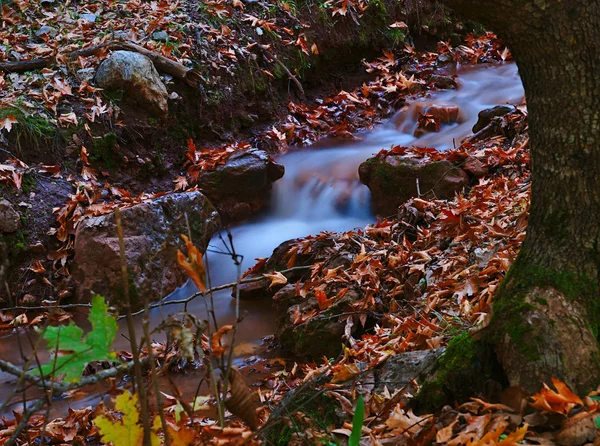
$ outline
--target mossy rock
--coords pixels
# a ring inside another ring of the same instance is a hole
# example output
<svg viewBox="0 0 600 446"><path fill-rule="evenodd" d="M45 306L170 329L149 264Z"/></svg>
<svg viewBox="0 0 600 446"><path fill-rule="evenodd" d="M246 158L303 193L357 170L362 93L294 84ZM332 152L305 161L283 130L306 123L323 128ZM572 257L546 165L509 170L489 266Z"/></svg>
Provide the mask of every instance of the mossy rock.
<svg viewBox="0 0 600 446"><path fill-rule="evenodd" d="M437 410L447 404L460 403L467 401L475 395L485 395L489 398L506 383L506 379L490 345L484 343L471 338L467 332L453 338L438 363L435 375L423 384L419 392L411 403L416 410L425 411Z"/></svg>
<svg viewBox="0 0 600 446"><path fill-rule="evenodd" d="M359 168L359 174L361 182L369 187L375 209L379 213L386 216L394 214L401 204L414 197L420 196L448 199L467 185L469 180L468 174L449 161L445 160L430 162L398 155L390 155L383 157L374 157L362 163Z"/></svg>
<svg viewBox="0 0 600 446"><path fill-rule="evenodd" d="M297 313L303 314L319 308L316 299L312 293L305 298L297 296L293 285L287 285L273 296L277 313L278 325L276 336L280 343L283 350L292 354L296 357L312 359L319 359L323 357L336 357L342 350L343 337L345 332L346 321L339 318L347 306L361 297L359 292L352 290L348 291L345 296L326 310L301 323L294 323Z"/></svg>

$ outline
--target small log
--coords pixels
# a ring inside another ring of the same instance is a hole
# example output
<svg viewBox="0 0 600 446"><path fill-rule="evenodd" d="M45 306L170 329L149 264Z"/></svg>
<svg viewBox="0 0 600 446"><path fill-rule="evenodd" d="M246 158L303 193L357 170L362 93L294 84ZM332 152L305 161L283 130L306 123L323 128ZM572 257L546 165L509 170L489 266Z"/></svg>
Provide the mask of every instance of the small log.
<svg viewBox="0 0 600 446"><path fill-rule="evenodd" d="M0 62L0 71L20 73L43 68L49 67L55 64L59 58L73 60L79 57L85 57L93 55L103 51L111 51L121 50L137 52L146 56L151 59L157 70L183 81L194 88L198 88L202 79L199 71L194 69L187 68L182 64L132 42L126 41L111 41L77 50L61 55L44 58L37 58L23 61L7 62Z"/></svg>

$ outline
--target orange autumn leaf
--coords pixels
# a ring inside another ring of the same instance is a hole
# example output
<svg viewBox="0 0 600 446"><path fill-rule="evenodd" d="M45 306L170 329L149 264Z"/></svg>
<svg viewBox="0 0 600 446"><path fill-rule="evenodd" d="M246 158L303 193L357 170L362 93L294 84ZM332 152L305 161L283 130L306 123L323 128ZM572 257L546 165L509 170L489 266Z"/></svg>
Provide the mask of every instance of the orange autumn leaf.
<svg viewBox="0 0 600 446"><path fill-rule="evenodd" d="M211 347L213 356L217 358L221 357L225 351L225 349L220 342L223 335L233 329L233 325L225 325L212 335L211 340Z"/></svg>
<svg viewBox="0 0 600 446"><path fill-rule="evenodd" d="M177 259L178 263L185 271L188 276L195 284L200 291L205 292L207 291L205 283L205 277L206 275L205 268L202 261L202 255L198 249L194 246L187 236L182 234L181 237L184 241L186 245L188 253L187 258L179 249L177 252Z"/></svg>
<svg viewBox="0 0 600 446"><path fill-rule="evenodd" d="M325 292L321 290L317 290L316 289L315 294L319 308L320 310L324 310L331 306L333 303L333 299L328 299L326 296Z"/></svg>
<svg viewBox="0 0 600 446"><path fill-rule="evenodd" d="M526 422L522 427L517 429L512 433L508 435L502 440L498 444L498 446L516 446L519 442L523 440L527 432L528 426Z"/></svg>
<svg viewBox="0 0 600 446"><path fill-rule="evenodd" d="M197 444L196 439L196 432L189 428L182 427L177 430L172 426L168 425L169 436L170 436L172 446L191 446Z"/></svg>
<svg viewBox="0 0 600 446"><path fill-rule="evenodd" d="M345 364L342 365L334 371L332 380L331 381L332 384L344 382L349 380L354 377L360 373L358 366L354 364Z"/></svg>
<svg viewBox="0 0 600 446"><path fill-rule="evenodd" d="M532 397L533 401L532 406L543 411L567 414L569 413L571 409L577 405L583 405L583 401L569 389L565 383L553 378L552 377L552 382L557 391L555 391L545 384L543 389Z"/></svg>

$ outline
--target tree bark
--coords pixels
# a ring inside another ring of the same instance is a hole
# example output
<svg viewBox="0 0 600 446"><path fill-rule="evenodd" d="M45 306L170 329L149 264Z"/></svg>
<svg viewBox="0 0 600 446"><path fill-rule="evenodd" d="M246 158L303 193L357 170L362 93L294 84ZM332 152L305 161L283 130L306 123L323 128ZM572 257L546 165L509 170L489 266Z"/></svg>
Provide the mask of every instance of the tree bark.
<svg viewBox="0 0 600 446"><path fill-rule="evenodd" d="M528 231L519 255L504 281L495 300L490 338L510 383L534 392L554 375L581 391L589 391L600 379L600 359L597 340L600 317L600 75L600 0L444 0L450 7L490 27L505 41L514 56L524 85L528 107L532 165L532 193Z"/></svg>

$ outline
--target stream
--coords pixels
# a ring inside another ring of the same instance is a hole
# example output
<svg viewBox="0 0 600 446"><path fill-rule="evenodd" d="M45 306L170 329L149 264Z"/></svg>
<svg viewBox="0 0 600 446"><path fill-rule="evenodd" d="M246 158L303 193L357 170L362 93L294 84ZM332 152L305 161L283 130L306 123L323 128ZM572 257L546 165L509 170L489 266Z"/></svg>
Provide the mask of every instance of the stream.
<svg viewBox="0 0 600 446"><path fill-rule="evenodd" d="M434 147L441 150L460 145L460 140L470 134L481 110L501 104L519 105L525 96L515 63L457 68L459 89L433 93L411 102L390 119L371 130L357 134L357 141L326 139L308 148L297 149L279 156L277 161L285 166L285 176L273 185L272 202L268 210L251 220L231 229L236 252L244 256L242 271L252 266L258 257L268 257L281 242L325 231L345 231L357 228L362 228L376 219L370 209L370 192L358 179L358 165L384 148L389 148L393 145ZM243 345L236 360L239 364L260 352L262 338L276 332L270 302L242 301L239 305L244 318L239 327L237 342ZM454 104L460 108L460 123L442 125L440 132L426 134L418 139L414 137L418 115L424 104ZM224 246L217 235L211 242L206 260L209 264L212 286L236 281L236 268L230 257L218 253ZM97 404L103 389L87 389L78 397L66 399L53 406L53 412L59 414L69 407L74 409ZM235 316L235 303L230 290L215 293L215 308L219 324L233 323ZM20 364L20 350L15 347L15 335L0 340L0 358ZM170 314L182 310L174 305L152 310L150 323L153 328ZM0 376L0 401L4 401L15 386L15 378L2 372ZM197 298L188 305L188 311L203 319L207 318L204 300ZM128 329L122 323L114 345L115 350L130 350L129 343L125 338ZM183 299L197 291L189 281L185 286L175 291L168 299ZM179 385L193 394L198 379L197 374L193 383L185 383L185 377L177 380ZM9 409L22 408L22 404L15 403L8 406L6 415L10 415ZM28 342L21 336L24 355L32 350L24 345ZM29 399L34 391L29 390Z"/></svg>

